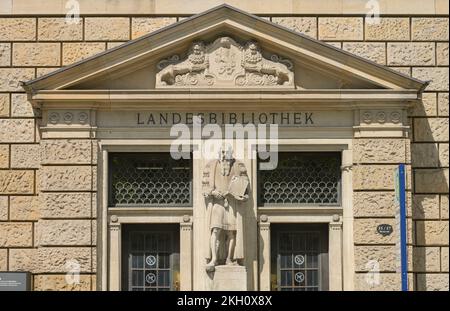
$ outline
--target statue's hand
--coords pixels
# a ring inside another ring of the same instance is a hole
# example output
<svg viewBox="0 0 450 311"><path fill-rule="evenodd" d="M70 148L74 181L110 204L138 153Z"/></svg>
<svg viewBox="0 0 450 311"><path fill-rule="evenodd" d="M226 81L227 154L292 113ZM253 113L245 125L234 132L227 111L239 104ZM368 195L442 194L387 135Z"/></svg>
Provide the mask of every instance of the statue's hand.
<svg viewBox="0 0 450 311"><path fill-rule="evenodd" d="M209 192L204 192L203 194L204 198L207 198L211 196L211 193Z"/></svg>
<svg viewBox="0 0 450 311"><path fill-rule="evenodd" d="M242 196L240 196L234 197L238 200L244 202L248 200L249 196L246 194Z"/></svg>
<svg viewBox="0 0 450 311"><path fill-rule="evenodd" d="M224 195L220 192L216 190L214 190L210 193L216 198L219 199L223 199L224 197Z"/></svg>

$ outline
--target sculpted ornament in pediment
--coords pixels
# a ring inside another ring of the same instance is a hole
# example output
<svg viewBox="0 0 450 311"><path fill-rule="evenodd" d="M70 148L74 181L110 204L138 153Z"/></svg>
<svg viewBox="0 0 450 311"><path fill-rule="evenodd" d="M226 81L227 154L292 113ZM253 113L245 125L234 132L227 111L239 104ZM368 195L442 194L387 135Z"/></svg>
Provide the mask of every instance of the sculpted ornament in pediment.
<svg viewBox="0 0 450 311"><path fill-rule="evenodd" d="M265 57L257 41L249 41L242 45L238 43L229 37L220 37L210 44L200 41L192 43L186 58L182 60L177 54L160 61L157 65L156 87L238 87L281 86L294 87L294 80L293 64L290 60L282 58L275 54Z"/></svg>

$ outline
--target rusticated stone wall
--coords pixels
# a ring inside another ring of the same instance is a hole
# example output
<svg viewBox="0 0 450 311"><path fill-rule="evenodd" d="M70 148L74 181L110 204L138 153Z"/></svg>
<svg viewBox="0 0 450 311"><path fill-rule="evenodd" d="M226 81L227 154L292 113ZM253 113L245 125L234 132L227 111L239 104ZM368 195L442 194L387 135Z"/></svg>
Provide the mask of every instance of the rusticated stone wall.
<svg viewBox="0 0 450 311"><path fill-rule="evenodd" d="M159 16L153 15L115 16L109 12L100 13L96 15L83 16L79 24L66 24L63 15L51 17L45 16L4 15L0 17L0 270L32 270L35 290L96 290L96 284L96 142L88 139L57 139L41 140L37 127L40 121L39 111L32 108L18 82L29 80L175 22L186 15ZM369 24L363 14L325 15L321 12L302 16L299 8L294 16L268 16L272 21L360 56L420 79L432 81L423 96L423 101L410 110L411 134L409 139L391 138L355 139L354 166L354 232L356 277L354 289L369 290L398 290L399 280L395 273L396 252L394 235L384 237L373 232L377 225L383 223L394 224L395 205L392 178L396 163L405 162L408 169L408 240L410 256L409 268L410 288L417 290L449 290L448 262L449 228L448 218L449 118L448 15L436 16L405 15L382 17L379 24ZM74 258L80 263L81 275L80 285L69 285L65 280L65 261ZM381 284L369 286L365 279L368 260L379 260L381 273Z"/></svg>

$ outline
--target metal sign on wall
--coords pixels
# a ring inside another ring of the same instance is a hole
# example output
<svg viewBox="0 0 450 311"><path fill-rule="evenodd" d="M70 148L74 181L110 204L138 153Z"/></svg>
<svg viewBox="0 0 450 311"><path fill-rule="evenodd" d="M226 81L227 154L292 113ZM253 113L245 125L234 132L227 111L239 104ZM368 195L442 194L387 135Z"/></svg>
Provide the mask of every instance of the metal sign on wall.
<svg viewBox="0 0 450 311"><path fill-rule="evenodd" d="M27 291L31 290L31 274L28 272L0 272L0 291Z"/></svg>

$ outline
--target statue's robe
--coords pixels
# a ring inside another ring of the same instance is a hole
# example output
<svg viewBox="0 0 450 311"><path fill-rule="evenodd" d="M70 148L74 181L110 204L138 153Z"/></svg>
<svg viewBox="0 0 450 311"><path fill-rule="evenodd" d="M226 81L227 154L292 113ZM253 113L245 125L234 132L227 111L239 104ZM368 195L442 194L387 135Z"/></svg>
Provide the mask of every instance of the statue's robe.
<svg viewBox="0 0 450 311"><path fill-rule="evenodd" d="M206 165L203 172L203 192L210 194L214 190L225 191L223 181L226 180L226 188L228 188L230 181L234 178L244 178L248 179L247 171L243 163L234 160L228 176L222 176L220 180L222 182L220 185L216 185L216 178L220 172L220 162L217 160L213 160ZM235 199L227 195L228 207L224 207L228 210L225 217L235 216L235 227L233 226L229 229L236 229L236 241L233 259L236 260L240 260L244 258L244 222L246 210L245 207L247 203ZM214 204L223 204L224 200L218 200L210 196L205 200L207 210L206 211L205 238L207 247L205 247L206 251L205 258L210 259L212 255L210 245L210 239L211 235ZM228 249L226 244L222 242L218 252L218 259L222 260L226 259ZM222 226L221 229L223 229L220 237L220 241L224 241L226 237L224 230L228 230L227 226Z"/></svg>

